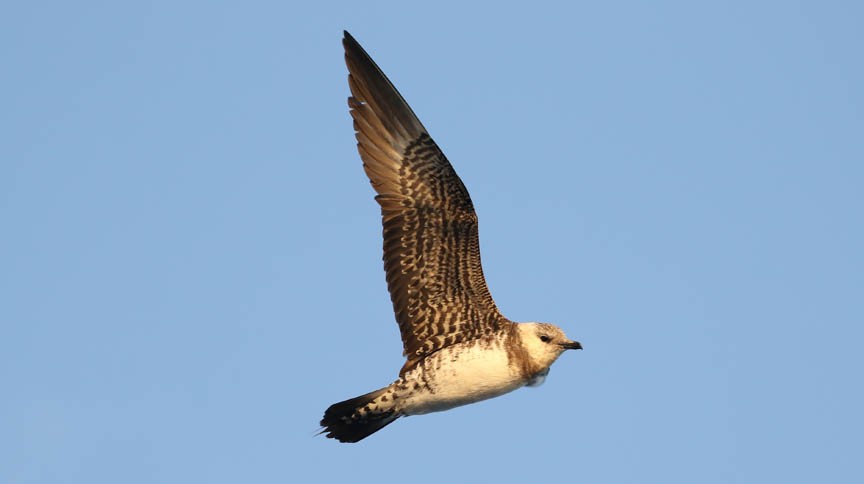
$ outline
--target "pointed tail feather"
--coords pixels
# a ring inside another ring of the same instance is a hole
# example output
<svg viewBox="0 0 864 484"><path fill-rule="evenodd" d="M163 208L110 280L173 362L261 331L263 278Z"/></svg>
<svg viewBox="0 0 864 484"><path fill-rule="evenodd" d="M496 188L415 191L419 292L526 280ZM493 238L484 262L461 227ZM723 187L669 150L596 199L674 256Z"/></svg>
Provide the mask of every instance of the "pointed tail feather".
<svg viewBox="0 0 864 484"><path fill-rule="evenodd" d="M321 433L326 433L326 437L336 439L341 442L350 443L355 443L369 436L399 418L400 414L395 411L391 405L383 405L375 400L382 396L389 389L383 388L372 392L331 405L325 412L320 424L324 428Z"/></svg>

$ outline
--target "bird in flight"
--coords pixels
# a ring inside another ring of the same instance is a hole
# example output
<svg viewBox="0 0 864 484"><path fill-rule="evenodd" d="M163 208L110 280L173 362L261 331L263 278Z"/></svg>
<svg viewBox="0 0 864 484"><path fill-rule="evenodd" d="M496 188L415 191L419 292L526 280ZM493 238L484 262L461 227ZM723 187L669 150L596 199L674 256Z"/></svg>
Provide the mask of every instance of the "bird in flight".
<svg viewBox="0 0 864 484"><path fill-rule="evenodd" d="M383 256L386 279L400 333L406 360L396 381L385 387L329 406L320 422L323 433L342 442L358 442L401 417L437 412L499 396L524 386L536 386L543 382L552 364L567 349L582 349L580 342L570 340L558 326L539 322L513 323L499 312L486 285L481 265L478 237L478 221L468 191L448 161L404 99L363 48L348 32L344 32L343 44L351 94L348 100L360 156L366 173L376 193L383 220Z"/></svg>

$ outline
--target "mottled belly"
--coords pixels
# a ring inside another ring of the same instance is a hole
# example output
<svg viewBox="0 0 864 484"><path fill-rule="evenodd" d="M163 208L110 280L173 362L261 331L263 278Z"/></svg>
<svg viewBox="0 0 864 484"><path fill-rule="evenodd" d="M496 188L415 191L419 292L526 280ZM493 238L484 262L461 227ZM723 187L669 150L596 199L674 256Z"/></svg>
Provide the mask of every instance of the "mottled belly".
<svg viewBox="0 0 864 484"><path fill-rule="evenodd" d="M402 381L407 384L408 392L399 396L401 412L407 415L417 415L445 410L499 396L514 390L524 385L524 380L515 369L511 367L506 351L502 348L495 346L482 347L475 345L471 347L457 347L446 348L433 355L404 376Z"/></svg>

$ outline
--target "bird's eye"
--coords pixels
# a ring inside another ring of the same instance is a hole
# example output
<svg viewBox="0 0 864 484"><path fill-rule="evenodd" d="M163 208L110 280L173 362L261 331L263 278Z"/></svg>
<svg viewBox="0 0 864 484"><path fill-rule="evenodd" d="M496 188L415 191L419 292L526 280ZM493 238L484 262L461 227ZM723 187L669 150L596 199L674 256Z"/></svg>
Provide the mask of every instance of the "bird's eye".
<svg viewBox="0 0 864 484"><path fill-rule="evenodd" d="M547 335L541 335L540 338L541 341L545 343L547 343L551 341L551 338Z"/></svg>

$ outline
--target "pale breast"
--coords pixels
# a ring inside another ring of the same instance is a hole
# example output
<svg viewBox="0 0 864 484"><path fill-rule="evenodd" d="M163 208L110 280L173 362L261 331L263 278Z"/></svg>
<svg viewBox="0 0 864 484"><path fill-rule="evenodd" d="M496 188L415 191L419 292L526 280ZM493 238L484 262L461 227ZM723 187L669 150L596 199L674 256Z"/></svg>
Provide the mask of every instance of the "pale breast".
<svg viewBox="0 0 864 484"><path fill-rule="evenodd" d="M408 392L398 396L401 412L407 415L416 415L445 410L502 395L523 386L525 382L520 371L511 364L506 351L499 342L484 342L475 341L445 348L427 358L402 378Z"/></svg>

